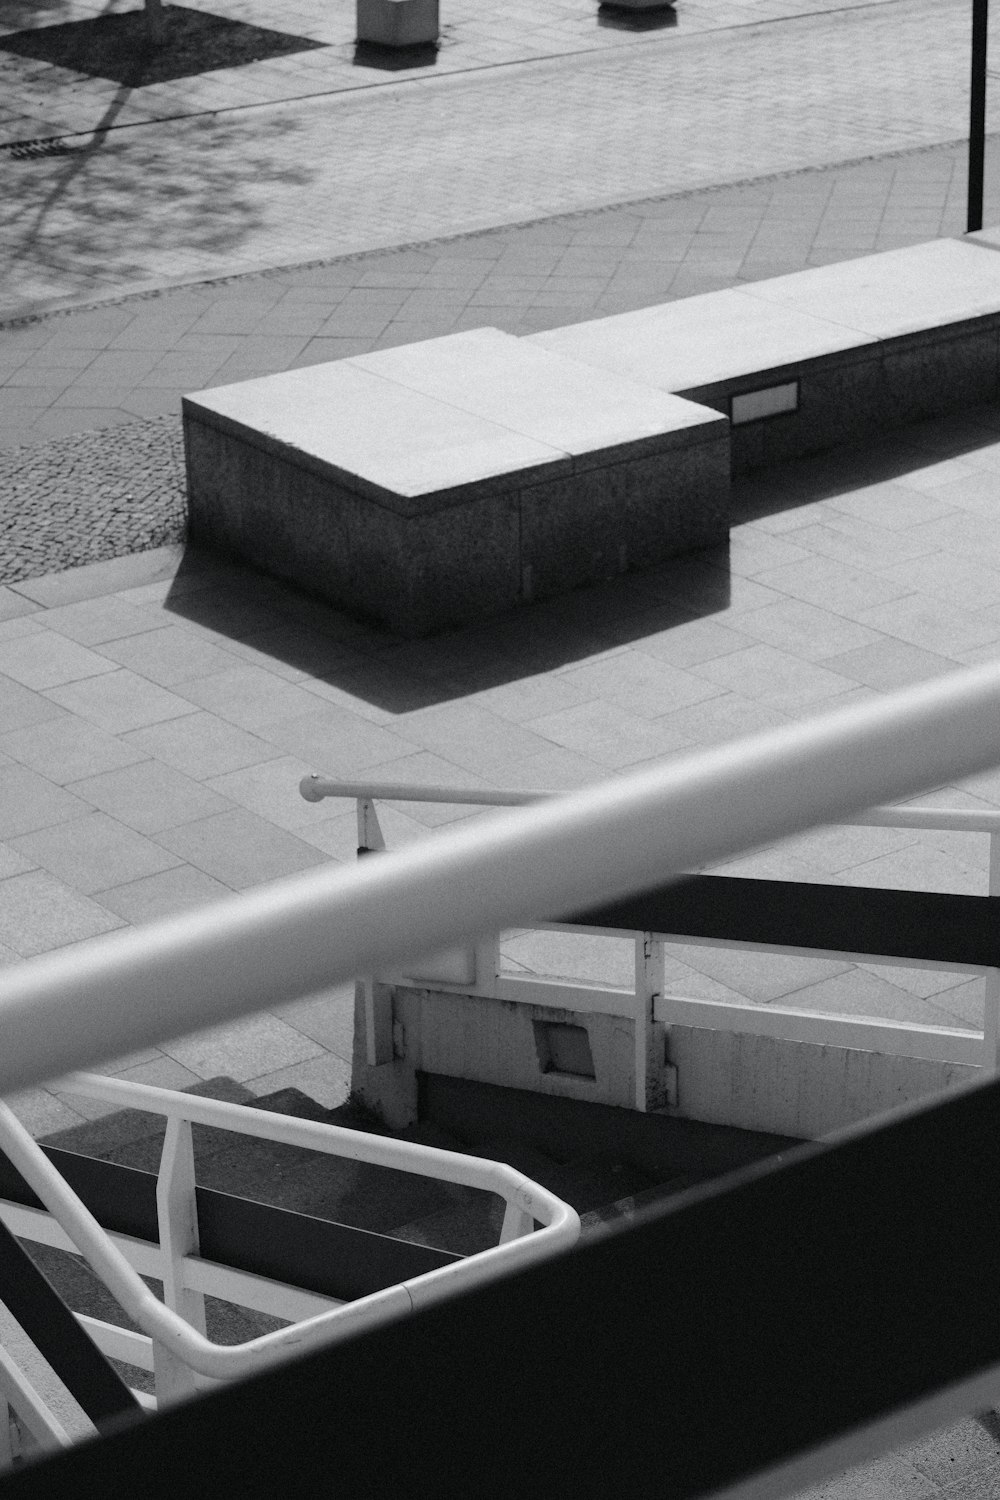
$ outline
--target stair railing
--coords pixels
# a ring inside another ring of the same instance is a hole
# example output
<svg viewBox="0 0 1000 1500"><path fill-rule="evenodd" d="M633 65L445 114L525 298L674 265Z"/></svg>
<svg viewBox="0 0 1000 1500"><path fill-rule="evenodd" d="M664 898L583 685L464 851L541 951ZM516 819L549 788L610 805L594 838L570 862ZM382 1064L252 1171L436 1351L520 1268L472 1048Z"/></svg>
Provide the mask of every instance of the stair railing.
<svg viewBox="0 0 1000 1500"><path fill-rule="evenodd" d="M744 1033L980 1066L992 1073L1000 1068L1000 967L921 959L920 967L985 976L983 1034L960 1028L800 1011L787 1004L756 1005L664 994L664 944L672 934L635 931L635 988L621 991L511 974L501 968L498 938L483 938L473 946L432 955L400 971L402 978L490 998L625 1015L637 1020L649 1014L665 1024L718 1026L722 1022ZM304 800L349 799L356 801L359 856L387 848L375 803L408 801L459 806L526 806L568 795L539 789L475 790L453 786L335 779L315 774L302 778L298 787ZM983 834L989 839L988 896L1000 898L1000 810L882 805L837 820L837 826L863 826ZM362 980L369 1064L390 1060L391 1037L385 1017L378 1012L391 1006L387 985L371 977ZM905 964L899 956L754 942L729 937L712 939L713 945L737 950L835 957L868 963ZM606 931L573 923L534 922L531 929L589 933ZM637 1057L637 1107L643 1109L644 1059ZM637 1046L641 1046L645 1033L637 1026Z"/></svg>
<svg viewBox="0 0 1000 1500"><path fill-rule="evenodd" d="M98 1061L298 998L486 933L547 920L653 887L746 850L984 770L1000 758L1000 667L993 664L948 675L905 691L683 757L528 807L514 807L395 852L392 857L312 870L193 911L10 966L0 973L0 1013L5 1045L0 1058L0 1096Z"/></svg>
<svg viewBox="0 0 1000 1500"><path fill-rule="evenodd" d="M157 1193L164 1303L158 1299L10 1109L0 1102L0 1147L112 1295L151 1342L158 1406L195 1395L202 1377L213 1381L236 1379L398 1317L518 1268L536 1263L572 1245L581 1233L578 1214L554 1195L507 1164L128 1081L81 1073L62 1080L76 1093L165 1116L167 1123ZM237 1345L219 1345L206 1338L202 1279L198 1272L194 1167L191 1128L195 1123L479 1189L500 1196L506 1205L498 1245ZM89 1318L80 1320L95 1337L105 1336L118 1357L135 1359L137 1336Z"/></svg>
<svg viewBox="0 0 1000 1500"><path fill-rule="evenodd" d="M0 1058L0 1095L65 1074L74 1068L287 1001L480 935L546 920L639 892L744 851L986 769L1000 759L1000 666L957 673L903 692L702 752L531 807L519 807L351 869L320 869L148 926L9 967L0 974L0 1014L5 1046ZM413 1307L462 1288L463 1273L493 1278L520 1248L516 1242L234 1349L219 1349L154 1298L17 1120L5 1122L8 1153L40 1198L69 1225L92 1266L108 1274L124 1304L181 1361L211 1376L260 1369L261 1359L291 1357L378 1319L392 1323ZM528 1251L541 1234L522 1240Z"/></svg>

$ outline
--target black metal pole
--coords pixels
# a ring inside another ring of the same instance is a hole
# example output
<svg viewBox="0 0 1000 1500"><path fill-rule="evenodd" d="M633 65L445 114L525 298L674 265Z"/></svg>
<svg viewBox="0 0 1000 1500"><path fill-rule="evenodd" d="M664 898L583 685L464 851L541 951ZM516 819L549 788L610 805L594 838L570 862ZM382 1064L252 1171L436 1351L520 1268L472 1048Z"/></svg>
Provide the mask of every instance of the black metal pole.
<svg viewBox="0 0 1000 1500"><path fill-rule="evenodd" d="M973 0L972 18L969 151L968 156L968 194L967 233L983 228L983 209L987 45L988 0Z"/></svg>

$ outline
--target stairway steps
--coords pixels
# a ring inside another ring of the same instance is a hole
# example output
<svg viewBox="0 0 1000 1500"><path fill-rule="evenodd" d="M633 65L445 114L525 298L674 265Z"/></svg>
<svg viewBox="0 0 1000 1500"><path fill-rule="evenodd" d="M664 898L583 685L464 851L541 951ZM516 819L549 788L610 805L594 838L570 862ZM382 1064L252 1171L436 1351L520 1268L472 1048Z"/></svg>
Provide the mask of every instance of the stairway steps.
<svg viewBox="0 0 1000 1500"><path fill-rule="evenodd" d="M112 1112L53 1133L42 1139L42 1144L106 1160L116 1160L131 1144L154 1140L161 1149L165 1128L163 1116L129 1108ZM242 1085L227 1077L220 1076L190 1086L185 1092L201 1097L213 1098L232 1103L255 1104L255 1096ZM122 1164L139 1166L140 1162L128 1161Z"/></svg>
<svg viewBox="0 0 1000 1500"><path fill-rule="evenodd" d="M484 1193L482 1204L458 1204L392 1230L393 1237L463 1255L470 1255L495 1246L499 1241L505 1206L502 1200Z"/></svg>
<svg viewBox="0 0 1000 1500"><path fill-rule="evenodd" d="M606 1205L580 1213L582 1236L588 1236L634 1218L647 1208L685 1190L695 1184L695 1179L684 1175L627 1196Z"/></svg>
<svg viewBox="0 0 1000 1500"><path fill-rule="evenodd" d="M455 1207L456 1188L409 1174L349 1161L240 1134L196 1125L192 1131L198 1185L300 1212L382 1232L390 1231L402 1218L416 1218ZM41 1144L153 1172L158 1171L165 1129L162 1117L128 1108L51 1134ZM73 1311L135 1329L121 1308L80 1256L24 1240L23 1245ZM303 1118L344 1125L386 1135L394 1134L349 1105L330 1112L297 1089L285 1089L260 1098L230 1078L218 1077L191 1087L185 1092ZM208 1336L223 1344L241 1342L282 1326L282 1320L206 1296ZM133 1388L152 1394L152 1374L112 1359L112 1364ZM443 1133L432 1126L416 1128L427 1144L444 1145ZM153 1294L162 1297L162 1283L144 1277ZM464 1190L488 1202L489 1195Z"/></svg>
<svg viewBox="0 0 1000 1500"><path fill-rule="evenodd" d="M448 1208L455 1198L452 1186L393 1169L375 1166L212 1127L195 1125L192 1133L198 1185L287 1209L382 1233L390 1232L397 1224ZM161 1117L127 1109L48 1136L42 1143L155 1173L159 1166L165 1127ZM185 1092L312 1120L372 1131L373 1122L352 1106L329 1111L294 1087L258 1097L229 1078L219 1077L194 1086ZM442 1132L421 1130L427 1144L439 1143ZM373 1133L394 1134L383 1127Z"/></svg>
<svg viewBox="0 0 1000 1500"><path fill-rule="evenodd" d="M458 1254L472 1254L498 1244L504 1202L492 1193L198 1125L193 1132L198 1185ZM297 1089L285 1089L260 1098L230 1078L218 1077L191 1087L191 1093L507 1163L572 1205L580 1214L584 1235L598 1234L704 1178L706 1172L633 1157L605 1141L567 1156L568 1136L558 1157L525 1136L477 1129L462 1132L428 1119L404 1130L391 1130L353 1101L328 1111ZM164 1131L162 1117L125 1109L51 1135L42 1143L153 1172L158 1169ZM129 1327L122 1311L80 1257L35 1244L24 1245L73 1310ZM282 1325L279 1320L206 1297L209 1335L221 1343L241 1342ZM151 1393L151 1374L113 1361L131 1386ZM161 1296L161 1285L149 1279L150 1289Z"/></svg>

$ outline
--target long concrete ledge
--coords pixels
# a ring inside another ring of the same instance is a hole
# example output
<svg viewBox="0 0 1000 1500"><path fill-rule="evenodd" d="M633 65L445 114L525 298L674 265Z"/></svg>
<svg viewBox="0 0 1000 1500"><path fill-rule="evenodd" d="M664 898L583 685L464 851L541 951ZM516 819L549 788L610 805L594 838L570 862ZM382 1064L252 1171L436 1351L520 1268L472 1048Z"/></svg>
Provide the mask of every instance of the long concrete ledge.
<svg viewBox="0 0 1000 1500"><path fill-rule="evenodd" d="M996 397L1000 390L1000 230L958 240L938 240L533 335L531 343L702 403L732 417L732 472L797 457Z"/></svg>
<svg viewBox="0 0 1000 1500"><path fill-rule="evenodd" d="M711 409L542 349L493 329L483 329L209 391L183 399L191 534L360 614L386 622L402 634L417 635L664 560L671 555L724 541L728 533L729 423Z"/></svg>

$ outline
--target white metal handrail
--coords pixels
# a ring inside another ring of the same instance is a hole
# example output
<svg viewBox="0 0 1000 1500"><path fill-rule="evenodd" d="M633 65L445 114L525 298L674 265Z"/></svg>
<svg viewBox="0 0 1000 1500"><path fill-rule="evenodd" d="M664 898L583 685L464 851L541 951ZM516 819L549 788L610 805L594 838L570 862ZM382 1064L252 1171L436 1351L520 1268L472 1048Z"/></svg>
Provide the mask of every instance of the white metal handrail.
<svg viewBox="0 0 1000 1500"><path fill-rule="evenodd" d="M96 1061L287 1001L474 937L619 897L792 834L987 768L1000 759L1000 667L993 664L952 674L894 695L711 749L529 807L511 808L405 848L389 858L315 870L180 916L9 967L0 974L0 1016L6 1044L0 1060L0 1095Z"/></svg>
<svg viewBox="0 0 1000 1500"><path fill-rule="evenodd" d="M302 778L299 785L300 794L306 801L317 802L331 797L364 801L405 801L476 806L523 806L572 795L564 791L529 789L500 791L373 781L362 782L342 780L311 774ZM1000 833L1000 809L944 809L914 806L874 806L863 812L837 818L838 826L874 826L993 833Z"/></svg>
<svg viewBox="0 0 1000 1500"><path fill-rule="evenodd" d="M78 1073L63 1081L77 1093L164 1115L169 1122L163 1157L179 1180L159 1182L161 1237L183 1241L183 1223L192 1216L194 1183L189 1139L194 1122L482 1189L502 1197L507 1205L498 1246L237 1345L217 1345L154 1295L10 1109L0 1102L0 1146L127 1314L156 1343L189 1369L215 1379L238 1379L275 1362L302 1354L542 1259L574 1243L581 1231L578 1214L553 1194L506 1164L305 1120L113 1078ZM174 1277L177 1272L184 1255L175 1255ZM544 1227L531 1233L535 1219Z"/></svg>
<svg viewBox="0 0 1000 1500"><path fill-rule="evenodd" d="M420 968L418 980L498 999L634 1016L646 1013L649 992L653 994L652 1019L666 1024L719 1027L790 1041L806 1041L997 1069L1000 1065L1000 970L990 965L911 960L914 967L983 974L986 979L982 1036L966 1029L800 1010L787 1004L758 1005L666 994L662 983L663 945L678 936L662 932L636 933L636 990L566 984L562 981L501 971L499 945L482 944L469 953L464 979L456 977L454 957ZM439 785L415 786L394 782L340 780L313 774L300 779L299 791L305 800L315 802L331 797L356 800L360 848L385 847L375 801L420 801L455 805L528 804L567 794L523 789L498 792ZM989 839L989 895L1000 896L1000 809L950 809L914 806L877 806L838 820L838 826L868 826L985 834ZM700 939L707 946L798 956L812 956L866 963L899 965L899 957L724 938ZM533 928L592 933L605 930L573 924L535 922ZM376 1003L371 984L366 981L365 1006L368 1012ZM637 1055L637 1078L645 1071ZM625 938L624 929L607 933Z"/></svg>

